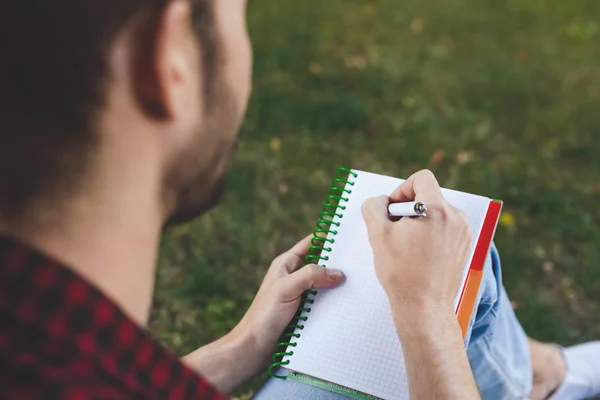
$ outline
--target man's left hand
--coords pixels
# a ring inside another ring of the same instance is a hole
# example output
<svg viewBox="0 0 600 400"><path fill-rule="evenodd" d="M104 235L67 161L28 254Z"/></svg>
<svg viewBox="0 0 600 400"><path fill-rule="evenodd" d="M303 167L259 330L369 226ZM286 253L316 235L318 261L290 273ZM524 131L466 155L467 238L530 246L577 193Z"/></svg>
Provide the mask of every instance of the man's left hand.
<svg viewBox="0 0 600 400"><path fill-rule="evenodd" d="M271 362L271 357L282 334L296 312L300 303L302 294L307 290L315 288L325 288L338 286L345 277L341 271L313 265L302 266L313 236L311 235L300 242L287 252L276 258L271 265L251 306L239 324L226 336L184 357L183 361L200 373L223 393L230 393L245 381L268 367Z"/></svg>
<svg viewBox="0 0 600 400"><path fill-rule="evenodd" d="M337 286L343 281L344 275L340 270L329 269L315 265L309 265L302 267L313 236L311 235L298 243L290 250L276 258L272 263L250 308L240 323L234 330L240 331L242 335L250 335L257 351L256 356L263 357L268 361L283 332L296 312L300 302L302 294L307 290L314 288L325 288Z"/></svg>

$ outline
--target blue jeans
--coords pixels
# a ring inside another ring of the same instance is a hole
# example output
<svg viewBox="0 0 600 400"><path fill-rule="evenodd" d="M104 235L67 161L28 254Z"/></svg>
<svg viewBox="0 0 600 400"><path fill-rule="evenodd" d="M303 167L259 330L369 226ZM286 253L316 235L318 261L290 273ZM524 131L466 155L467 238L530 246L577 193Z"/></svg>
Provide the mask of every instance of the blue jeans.
<svg viewBox="0 0 600 400"><path fill-rule="evenodd" d="M496 248L492 247L484 268L484 275L478 296L478 301L465 342L471 367L481 394L484 400L501 400L524 399L530 393L533 381L529 349L526 334L516 318L502 283L500 260ZM316 400L348 400L345 396L294 381L271 378L265 384L254 396L253 400L301 400L305 399ZM278 373L286 375L284 370Z"/></svg>

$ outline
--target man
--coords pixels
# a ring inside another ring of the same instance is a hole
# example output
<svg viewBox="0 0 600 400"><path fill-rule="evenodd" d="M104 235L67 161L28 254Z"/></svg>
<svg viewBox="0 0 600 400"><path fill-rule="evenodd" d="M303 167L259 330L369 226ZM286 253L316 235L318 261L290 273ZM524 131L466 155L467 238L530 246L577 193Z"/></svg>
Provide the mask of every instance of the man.
<svg viewBox="0 0 600 400"><path fill-rule="evenodd" d="M247 315L228 335L179 360L147 336L145 329L151 304L157 248L163 225L195 218L217 202L222 186L222 179L250 92L251 51L245 25L246 0L7 0L0 15L0 39L3 56L0 65L0 247L0 398L165 398L221 399L268 365L275 343L294 313L302 293L312 287L334 287L344 279L342 272L313 266L299 268L309 243L307 238L274 261ZM406 358L411 393L414 398L480 398L452 307L470 235L463 215L446 203L431 172L415 174L390 197L396 201L423 199L432 208L427 221L390 222L385 211L390 198L372 199L364 208L379 277L388 295ZM493 252L469 347L469 355L483 395L516 398L529 394L531 379L527 342L509 307L500 282L497 255ZM309 387L279 386L270 382L256 397L309 398ZM565 369L560 352L542 344L548 360ZM540 381L552 391L564 379L560 372L551 384L544 374ZM499 349L512 357L498 357L495 363L485 358ZM500 326L509 331L501 337L490 337ZM414 246L405 246L409 230ZM423 251L425 241L434 251Z"/></svg>

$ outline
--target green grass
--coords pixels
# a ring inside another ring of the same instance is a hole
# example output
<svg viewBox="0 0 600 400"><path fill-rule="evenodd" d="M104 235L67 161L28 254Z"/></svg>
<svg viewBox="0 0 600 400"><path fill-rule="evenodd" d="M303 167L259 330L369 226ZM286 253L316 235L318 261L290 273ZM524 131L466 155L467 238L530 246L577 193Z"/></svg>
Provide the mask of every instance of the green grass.
<svg viewBox="0 0 600 400"><path fill-rule="evenodd" d="M505 285L527 332L536 338L568 344L600 337L600 207L600 135L600 1L450 0L439 1L345 0L279 2L268 0L249 1L249 21L255 49L254 93L229 181L229 192L220 206L197 222L171 231L162 242L156 297L151 330L164 343L182 355L228 331L243 315L272 259L311 231L336 167L340 165L403 177L425 167L434 170L442 185L505 200L505 212L510 215L495 236L503 261Z"/></svg>

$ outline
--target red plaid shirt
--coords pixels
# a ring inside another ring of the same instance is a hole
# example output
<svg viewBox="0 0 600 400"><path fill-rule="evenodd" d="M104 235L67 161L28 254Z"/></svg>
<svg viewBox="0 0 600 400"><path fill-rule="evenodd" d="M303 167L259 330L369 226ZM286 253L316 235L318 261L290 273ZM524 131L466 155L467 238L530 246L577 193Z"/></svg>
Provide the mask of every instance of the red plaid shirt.
<svg viewBox="0 0 600 400"><path fill-rule="evenodd" d="M11 239L0 238L0 399L7 399L180 399L225 399L203 379L185 366L180 360L150 338L147 333L126 316L114 303L98 290L68 269L44 255Z"/></svg>

